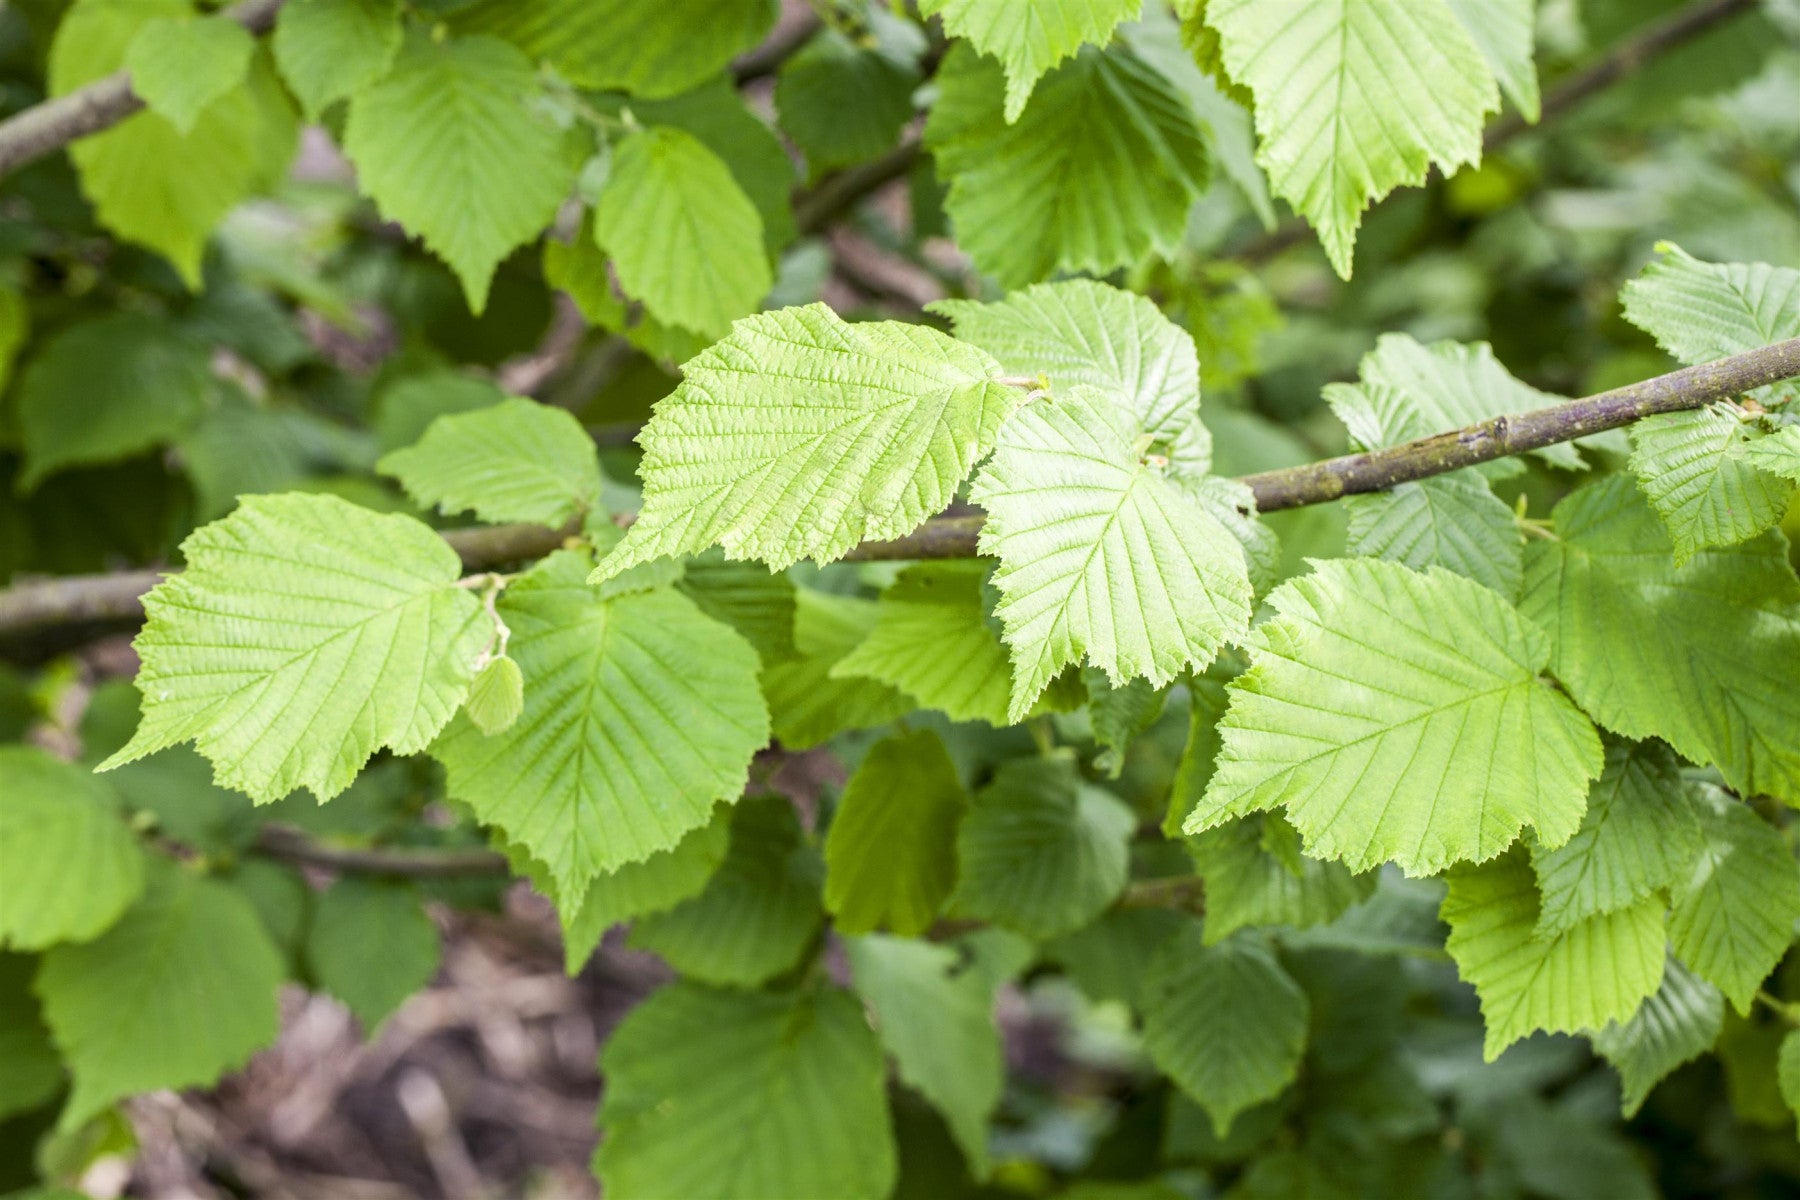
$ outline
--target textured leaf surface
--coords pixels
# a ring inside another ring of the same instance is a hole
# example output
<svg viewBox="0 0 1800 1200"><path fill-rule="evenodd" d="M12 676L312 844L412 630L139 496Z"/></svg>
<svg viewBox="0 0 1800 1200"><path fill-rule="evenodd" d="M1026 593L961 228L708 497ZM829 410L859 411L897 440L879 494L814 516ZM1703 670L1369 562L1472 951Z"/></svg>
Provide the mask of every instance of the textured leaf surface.
<svg viewBox="0 0 1800 1200"><path fill-rule="evenodd" d="M151 111L165 118L183 137L192 132L198 116L207 106L239 85L246 78L256 43L244 27L226 16L195 18L157 18L145 24L132 41L123 65L131 72L133 90Z"/></svg>
<svg viewBox="0 0 1800 1200"><path fill-rule="evenodd" d="M1150 249L1173 249L1182 235L1187 210L1207 180L1207 154L1198 123L1184 95L1128 48L1086 49L1044 78L1015 124L1003 112L1004 83L999 65L960 44L953 46L936 78L941 91L925 126L925 139L950 190L945 203L961 245L980 269L1010 287L1040 281L1060 271L1105 273L1134 262Z"/></svg>
<svg viewBox="0 0 1800 1200"><path fill-rule="evenodd" d="M970 494L987 512L980 548L1002 560L993 578L1003 597L995 608L1014 653L1014 681L1008 717L1017 722L1064 666L1084 661L1105 671L1115 685L1137 675L1163 687L1183 670L1206 667L1222 644L1242 637L1249 621L1251 592L1244 556L1233 534L1158 469L1142 461L1134 444L1140 433L1129 411L1109 394L1080 385L1059 398L1037 401L1008 422Z"/></svg>
<svg viewBox="0 0 1800 1200"><path fill-rule="evenodd" d="M569 192L576 174L561 134L530 99L539 87L530 59L506 43L483 37L438 41L416 36L404 45L387 77L352 97L342 147L357 169L360 184L385 216L419 237L457 273L472 311L484 311L494 269L507 255L543 230Z"/></svg>
<svg viewBox="0 0 1800 1200"><path fill-rule="evenodd" d="M1740 1012L1748 1012L1757 990L1793 941L1795 921L1800 920L1800 869L1785 838L1744 803L1710 786L1696 785L1703 843L1686 876L1672 891L1669 925L1672 951L1697 974L1718 986Z"/></svg>
<svg viewBox="0 0 1800 1200"><path fill-rule="evenodd" d="M1144 1047L1158 1067L1208 1113L1218 1137L1226 1136L1239 1113L1279 1094L1295 1077L1305 1045L1309 1010L1306 994L1280 964L1266 943L1242 936L1217 945L1204 945L1198 924L1192 923L1165 944L1152 962L1143 1000Z"/></svg>
<svg viewBox="0 0 1800 1200"><path fill-rule="evenodd" d="M325 107L379 80L391 66L402 44L403 28L399 8L388 0L288 0L278 15L271 43L277 65L309 118L317 118Z"/></svg>
<svg viewBox="0 0 1800 1200"><path fill-rule="evenodd" d="M1252 669L1230 685L1231 706L1220 726L1223 745L1210 786L1184 827L1193 833L1233 816L1282 805L1315 857L1340 859L1357 872L1390 858L1411 875L1433 874L1454 862L1492 858L1529 824L1547 846L1565 843L1580 824L1590 780L1602 769L1600 740L1584 715L1538 675L1550 657L1547 640L1494 592L1443 570L1422 574L1380 560L1316 562L1314 573L1284 585L1268 598L1278 615L1251 634Z"/></svg>
<svg viewBox="0 0 1800 1200"><path fill-rule="evenodd" d="M621 285L661 320L712 337L724 336L733 320L754 311L774 283L763 248L761 216L722 160L695 137L679 129L664 127L632 133L614 149L609 175L594 208L594 235L613 260Z"/></svg>
<svg viewBox="0 0 1800 1200"><path fill-rule="evenodd" d="M1744 458L1759 469L1800 483L1800 425L1789 424L1768 436L1751 442L1743 451Z"/></svg>
<svg viewBox="0 0 1800 1200"><path fill-rule="evenodd" d="M1422 184L1434 164L1447 174L1480 160L1483 121L1500 103L1495 78L1481 52L1444 0L1335 0L1299 5L1253 0L1209 0L1205 20L1218 35L1223 65L1232 79L1254 93L1260 160L1274 190L1315 226L1339 275L1349 278L1355 234L1365 208L1398 186Z"/></svg>
<svg viewBox="0 0 1800 1200"><path fill-rule="evenodd" d="M1119 23L1136 18L1143 6L1142 0L1044 0L1040 3L1020 4L1007 0L921 0L921 14L941 17L947 35L966 39L976 50L1000 62L1006 74L1005 120L1009 123L1018 120L1039 79L1048 71L1077 52L1084 43L1105 44Z"/></svg>
<svg viewBox="0 0 1800 1200"><path fill-rule="evenodd" d="M1495 495L1486 480L1476 471L1464 470L1397 486L1389 491L1349 497L1345 503L1348 516L1347 553L1387 559L1421 571L1437 565L1476 581L1510 599L1518 596L1522 583L1523 543L1512 509Z"/></svg>
<svg viewBox="0 0 1800 1200"><path fill-rule="evenodd" d="M410 518L373 513L328 495L249 496L231 516L195 531L182 545L187 570L164 581L144 599L148 620L135 644L142 662L137 682L143 698L143 720L131 743L101 765L102 771L189 739L213 763L216 781L268 803L304 786L325 800L346 788L371 756L384 746L403 754L422 751L460 706L491 628L472 593L454 586L461 569L456 554L428 528Z"/></svg>
<svg viewBox="0 0 1800 1200"><path fill-rule="evenodd" d="M229 888L164 863L154 871L146 894L97 942L54 947L44 957L35 985L50 1029L74 1077L74 1089L62 1113L58 1128L72 1130L119 1098L141 1092L211 1084L276 1038L278 1026L276 991L284 976L282 963L252 908Z"/></svg>
<svg viewBox="0 0 1800 1200"><path fill-rule="evenodd" d="M1655 1085L1681 1065L1710 1050L1720 1035L1724 1017L1724 1002L1719 990L1672 958L1666 962L1662 984L1629 1021L1611 1023L1593 1036L1594 1049L1617 1069L1623 1086L1622 1108L1625 1118L1634 1117Z"/></svg>
<svg viewBox="0 0 1800 1200"><path fill-rule="evenodd" d="M1800 656L1800 586L1787 562L1785 542L1773 533L1733 547L1704 550L1683 566L1674 566L1668 535L1629 477L1614 476L1581 489L1562 501L1554 512L1557 541L1538 540L1527 548L1526 588L1521 610L1552 635L1554 671L1583 709L1611 731L1633 738L1660 737L1690 761L1716 764L1734 789L1749 794L1770 793L1800 804L1800 694L1786 665Z"/></svg>
<svg viewBox="0 0 1800 1200"><path fill-rule="evenodd" d="M1534 63L1536 0L1448 0L1451 9L1486 59L1504 93L1530 122L1537 123L1541 114L1541 100L1537 75Z"/></svg>
<svg viewBox="0 0 1800 1200"><path fill-rule="evenodd" d="M925 933L956 883L956 830L969 801L941 739L929 730L891 736L872 747L842 793L825 846L826 877L825 902L840 932L855 934L884 929L909 937Z"/></svg>
<svg viewBox="0 0 1800 1200"><path fill-rule="evenodd" d="M700 893L727 855L731 825L728 810L722 809L705 825L685 836L675 847L595 877L573 912L565 902L558 901L564 932L566 970L572 977L583 967L609 929L619 923L666 910Z"/></svg>
<svg viewBox="0 0 1800 1200"><path fill-rule="evenodd" d="M1630 463L1646 496L1668 527L1678 565L1704 548L1742 542L1778 525L1796 490L1793 480L1768 472L1747 452L1767 439L1760 428L1722 405L1654 416L1638 421L1630 430L1633 452Z"/></svg>
<svg viewBox="0 0 1800 1200"><path fill-rule="evenodd" d="M307 933L306 958L312 977L322 989L346 1003L370 1039L402 1002L429 983L437 969L442 951L437 929L423 907L416 889L405 883L347 876L338 880L316 899Z"/></svg>
<svg viewBox="0 0 1800 1200"><path fill-rule="evenodd" d="M1218 943L1240 928L1269 925L1303 928L1331 922L1374 891L1374 875L1355 876L1340 863L1311 859L1299 853L1297 832L1278 813L1239 819L1197 835L1189 845L1205 887L1206 915L1204 934L1207 945Z"/></svg>
<svg viewBox="0 0 1800 1200"><path fill-rule="evenodd" d="M495 735L506 731L516 722L523 711L523 674L516 661L505 655L491 660L474 676L465 703L465 709L472 723L485 735Z"/></svg>
<svg viewBox="0 0 1800 1200"><path fill-rule="evenodd" d="M782 128L802 151L814 176L832 168L853 165L891 151L914 114L913 93L920 79L917 69L875 48L864 48L835 30L826 30L809 41L780 71L774 97Z"/></svg>
<svg viewBox="0 0 1800 1200"><path fill-rule="evenodd" d="M730 559L759 558L779 570L803 558L834 560L864 540L900 537L946 506L972 465L991 448L999 425L1020 399L1017 391L995 382L1000 370L986 354L925 327L891 322L848 325L822 303L746 317L728 337L685 365L683 384L657 408L642 434L644 505L626 538L601 564L599 580L656 557L693 552L721 543Z"/></svg>
<svg viewBox="0 0 1800 1200"><path fill-rule="evenodd" d="M1012 678L1011 662L984 609L983 592L988 566L976 560L914 565L902 572L881 596L874 626L863 640L831 669L834 678L861 677L875 680L905 693L921 707L936 709L958 721L981 720L995 726L1006 726Z"/></svg>
<svg viewBox="0 0 1800 1200"><path fill-rule="evenodd" d="M1578 923L1551 938L1536 937L1541 918L1535 879L1525 852L1517 849L1491 864L1460 867L1448 875L1449 888L1440 913L1451 929L1446 945L1463 979L1475 986L1486 1028L1483 1056L1490 1062L1510 1044L1536 1031L1593 1032L1614 1021L1627 1021L1659 986L1664 968L1665 910L1659 897Z"/></svg>
<svg viewBox="0 0 1800 1200"><path fill-rule="evenodd" d="M395 477L418 504L452 514L468 510L487 523L526 522L558 527L593 504L603 483L590 437L569 411L511 396L496 406L436 419L419 442L384 456L376 466L381 473Z"/></svg>
<svg viewBox="0 0 1800 1200"><path fill-rule="evenodd" d="M792 658L798 653L795 642L797 590L785 575L773 574L759 564L728 562L717 551L686 561L678 588L707 615L736 629L755 648L766 665Z"/></svg>
<svg viewBox="0 0 1800 1200"><path fill-rule="evenodd" d="M1695 258L1670 243L1659 244L1659 254L1638 278L1627 283L1621 295L1625 318L1654 337L1668 353L1685 364L1702 364L1800 335L1800 270L1757 263L1708 263ZM1792 382L1753 394L1772 399L1789 399L1797 394Z"/></svg>
<svg viewBox="0 0 1800 1200"><path fill-rule="evenodd" d="M596 1170L608 1195L707 1197L831 1197L846 1200L883 1200L895 1182L896 1162L889 1126L883 1053L857 1001L837 989L791 993L747 993L679 983L658 991L632 1011L608 1041L600 1065L608 1084L599 1117L606 1136L595 1158Z"/></svg>
<svg viewBox="0 0 1800 1200"><path fill-rule="evenodd" d="M834 668L874 631L879 612L876 602L857 597L829 595L810 589L797 590L794 635L798 658L765 666L761 681L769 705L775 739L788 749L808 749L848 730L879 726L911 712L916 707L908 697L882 682L859 676L838 676Z"/></svg>
<svg viewBox="0 0 1800 1200"><path fill-rule="evenodd" d="M976 795L974 805L963 820L957 836L958 878L950 909L957 914L986 920L1031 937L1049 938L1078 929L1099 914L1124 888L1128 872L1127 843L1134 824L1130 810L1111 794L1081 781L1072 758L1013 759L1002 766L991 784Z"/></svg>
<svg viewBox="0 0 1800 1200"><path fill-rule="evenodd" d="M0 745L0 880L0 945L35 951L59 942L89 941L110 926L144 889L144 856L121 818L118 801L103 781L32 746Z"/></svg>
<svg viewBox="0 0 1800 1200"><path fill-rule="evenodd" d="M507 732L487 738L464 717L452 724L432 750L446 768L448 791L551 869L561 895L579 895L595 876L673 846L710 818L715 803L741 794L751 756L768 741L767 715L756 684L756 654L735 632L700 613L692 602L670 588L606 597L584 583L592 561L585 552L563 550L503 592L498 609L513 633L509 651L525 675L525 712Z"/></svg>

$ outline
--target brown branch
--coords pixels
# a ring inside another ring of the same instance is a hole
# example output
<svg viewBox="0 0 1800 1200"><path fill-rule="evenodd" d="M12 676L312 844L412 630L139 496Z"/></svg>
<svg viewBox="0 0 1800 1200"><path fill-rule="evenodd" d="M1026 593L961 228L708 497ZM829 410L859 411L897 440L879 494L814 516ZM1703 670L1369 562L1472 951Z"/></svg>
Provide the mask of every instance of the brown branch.
<svg viewBox="0 0 1800 1200"><path fill-rule="evenodd" d="M327 869L344 873L418 879L502 875L511 873L506 857L494 851L394 848L349 848L327 845L290 826L271 824L260 827L252 849L257 855L297 865Z"/></svg>
<svg viewBox="0 0 1800 1200"><path fill-rule="evenodd" d="M908 137L895 149L880 157L828 176L796 198L794 205L795 222L802 235L820 232L846 213L865 197L909 173L921 154L921 145L916 137Z"/></svg>
<svg viewBox="0 0 1800 1200"><path fill-rule="evenodd" d="M132 88L129 72L122 69L62 96L48 99L22 111L0 123L0 176L57 150L78 139L108 129L145 107ZM226 14L257 36L270 30L284 0L245 0Z"/></svg>
<svg viewBox="0 0 1800 1200"><path fill-rule="evenodd" d="M823 23L819 16L810 10L805 10L792 22L785 21L760 45L737 58L730 66L734 85L740 87L771 75L822 30Z"/></svg>

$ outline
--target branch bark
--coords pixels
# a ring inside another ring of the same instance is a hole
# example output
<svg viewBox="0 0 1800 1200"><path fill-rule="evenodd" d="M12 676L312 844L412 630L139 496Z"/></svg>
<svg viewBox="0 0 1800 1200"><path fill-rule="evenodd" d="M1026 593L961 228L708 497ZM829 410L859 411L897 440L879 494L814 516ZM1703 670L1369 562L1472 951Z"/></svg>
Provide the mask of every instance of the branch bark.
<svg viewBox="0 0 1800 1200"><path fill-rule="evenodd" d="M272 823L259 828L253 850L257 855L297 865L321 868L344 873L419 879L501 875L511 873L506 857L493 851L390 848L346 848L327 845L292 827Z"/></svg>

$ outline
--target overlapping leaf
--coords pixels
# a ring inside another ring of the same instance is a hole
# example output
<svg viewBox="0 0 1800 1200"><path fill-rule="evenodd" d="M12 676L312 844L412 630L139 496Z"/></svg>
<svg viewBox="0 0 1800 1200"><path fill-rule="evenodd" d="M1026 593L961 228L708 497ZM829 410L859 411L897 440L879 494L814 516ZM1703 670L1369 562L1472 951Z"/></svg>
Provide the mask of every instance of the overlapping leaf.
<svg viewBox="0 0 1800 1200"><path fill-rule="evenodd" d="M1800 335L1800 270L1757 263L1708 263L1695 258L1669 242L1658 244L1659 255L1638 278L1627 283L1621 297L1626 318L1653 336L1670 355L1687 364L1706 363ZM1781 384L1754 394L1770 400L1784 400L1796 394L1793 384Z"/></svg>
<svg viewBox="0 0 1800 1200"><path fill-rule="evenodd" d="M1076 53L1084 43L1104 44L1120 23L1137 17L1143 0L1044 0L1040 3L1020 4L1005 0L921 0L921 13L940 16L949 35L967 39L977 50L1000 61L1006 74L1005 120L1010 123L1018 120L1039 79L1056 65Z"/></svg>
<svg viewBox="0 0 1800 1200"><path fill-rule="evenodd" d="M107 929L144 889L145 858L121 818L119 802L106 785L82 769L60 761L35 748L19 745L0 746L0 880L0 946L33 951L61 942L87 942Z"/></svg>
<svg viewBox="0 0 1800 1200"><path fill-rule="evenodd" d="M926 932L956 883L956 830L969 801L941 739L929 730L891 736L871 747L840 799L825 846L825 901L841 933L865 933L883 929L911 937Z"/></svg>
<svg viewBox="0 0 1800 1200"><path fill-rule="evenodd" d="M667 910L701 893L728 853L731 824L728 810L722 809L710 822L685 836L675 847L595 877L573 912L566 903L559 904L564 931L566 969L571 976L580 971L609 928L618 923Z"/></svg>
<svg viewBox="0 0 1800 1200"><path fill-rule="evenodd" d="M761 681L769 705L774 736L787 749L808 749L848 730L874 727L901 717L916 707L907 696L874 678L836 673L836 667L873 633L880 615L877 603L858 597L833 595L800 588L795 598L794 636L797 658L765 664Z"/></svg>
<svg viewBox="0 0 1800 1200"><path fill-rule="evenodd" d="M834 678L860 677L879 681L908 695L920 707L938 709L957 721L981 720L995 726L1006 725L1013 670L1005 648L989 622L982 601L988 566L977 561L918 564L905 570L882 595L873 627L865 638L830 670Z"/></svg>
<svg viewBox="0 0 1800 1200"><path fill-rule="evenodd" d="M199 114L211 103L237 87L248 74L256 42L241 25L225 16L196 18L158 18L147 23L132 40L124 65L131 73L133 90L151 111L165 117L183 137L192 132Z"/></svg>
<svg viewBox="0 0 1800 1200"><path fill-rule="evenodd" d="M919 81L918 69L875 47L860 46L836 30L828 30L815 37L781 68L774 96L782 127L805 156L813 175L875 158L891 150L914 113L913 92Z"/></svg>
<svg viewBox="0 0 1800 1200"><path fill-rule="evenodd" d="M1473 470L1464 470L1399 485L1389 491L1351 497L1345 502L1349 520L1346 546L1348 553L1388 559L1421 571L1437 565L1471 579L1509 598L1517 598L1522 584L1523 541L1513 511L1494 494L1486 479Z"/></svg>
<svg viewBox="0 0 1800 1200"><path fill-rule="evenodd" d="M288 0L279 13L270 43L276 63L309 118L317 118L324 108L372 83L387 72L402 44L403 27L399 7L388 0Z"/></svg>
<svg viewBox="0 0 1800 1200"><path fill-rule="evenodd" d="M1206 913L1204 940L1215 945L1240 928L1270 925L1304 928L1332 921L1374 891L1374 875L1354 875L1340 863L1309 858L1299 852L1299 836L1279 813L1242 818L1196 835L1189 846L1205 885Z"/></svg>
<svg viewBox="0 0 1800 1200"><path fill-rule="evenodd" d="M1719 990L1672 957L1666 962L1662 984L1629 1021L1611 1023L1593 1036L1594 1049L1618 1070L1623 1085L1622 1108L1625 1118L1635 1116L1653 1087L1679 1066L1710 1050L1721 1032L1725 1007Z"/></svg>
<svg viewBox="0 0 1800 1200"><path fill-rule="evenodd" d="M594 504L603 483L591 440L573 415L564 410L512 396L496 406L437 419L417 443L384 456L376 466L380 472L397 478L416 503L452 514L469 509L488 523L528 522L557 527Z"/></svg>
<svg viewBox="0 0 1800 1200"><path fill-rule="evenodd" d="M332 884L313 905L307 932L306 957L312 979L323 989L344 1002L371 1038L400 1004L431 981L442 955L438 931L424 908L416 888L403 882L345 877Z"/></svg>

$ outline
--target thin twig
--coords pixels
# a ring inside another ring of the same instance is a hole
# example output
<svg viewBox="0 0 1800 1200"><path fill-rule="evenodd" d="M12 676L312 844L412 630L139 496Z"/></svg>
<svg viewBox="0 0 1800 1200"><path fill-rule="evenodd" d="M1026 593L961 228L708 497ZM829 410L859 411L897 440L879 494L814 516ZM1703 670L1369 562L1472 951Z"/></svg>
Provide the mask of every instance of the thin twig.
<svg viewBox="0 0 1800 1200"><path fill-rule="evenodd" d="M437 878L507 874L511 871L506 857L496 852L476 849L453 850L418 848L352 848L327 845L291 826L270 823L259 828L253 849L257 855L298 865L322 868L346 873L411 878Z"/></svg>

